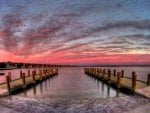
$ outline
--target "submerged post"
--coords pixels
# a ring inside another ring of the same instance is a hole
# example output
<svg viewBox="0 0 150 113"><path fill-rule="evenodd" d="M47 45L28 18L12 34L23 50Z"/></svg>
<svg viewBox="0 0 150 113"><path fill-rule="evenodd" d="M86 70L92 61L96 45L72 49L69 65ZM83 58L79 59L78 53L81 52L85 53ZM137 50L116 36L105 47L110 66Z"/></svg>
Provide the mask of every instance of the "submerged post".
<svg viewBox="0 0 150 113"><path fill-rule="evenodd" d="M147 85L150 85L150 74L148 74L147 83Z"/></svg>
<svg viewBox="0 0 150 113"><path fill-rule="evenodd" d="M136 84L137 76L136 72L132 72L132 90L134 91L136 87Z"/></svg>
<svg viewBox="0 0 150 113"><path fill-rule="evenodd" d="M121 78L121 73L119 71L117 74L117 87L120 88Z"/></svg>
<svg viewBox="0 0 150 113"><path fill-rule="evenodd" d="M6 81L8 93L10 96L10 79L8 74L6 77Z"/></svg>

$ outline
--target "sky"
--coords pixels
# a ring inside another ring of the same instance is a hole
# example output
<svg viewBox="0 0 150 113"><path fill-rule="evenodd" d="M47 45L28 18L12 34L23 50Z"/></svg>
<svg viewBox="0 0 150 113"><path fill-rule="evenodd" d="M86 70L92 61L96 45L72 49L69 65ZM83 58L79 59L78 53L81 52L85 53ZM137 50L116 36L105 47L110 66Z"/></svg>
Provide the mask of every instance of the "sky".
<svg viewBox="0 0 150 113"><path fill-rule="evenodd" d="M0 62L5 62L9 61L14 62L45 63L48 64L60 64L83 65L98 65L121 64L129 65L150 64L150 0L0 0Z"/></svg>

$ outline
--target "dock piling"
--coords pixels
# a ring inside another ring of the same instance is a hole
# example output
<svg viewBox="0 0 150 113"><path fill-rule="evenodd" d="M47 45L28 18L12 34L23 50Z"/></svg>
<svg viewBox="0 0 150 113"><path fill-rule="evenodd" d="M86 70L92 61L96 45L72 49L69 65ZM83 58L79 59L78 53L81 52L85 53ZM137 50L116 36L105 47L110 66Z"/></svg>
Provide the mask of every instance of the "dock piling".
<svg viewBox="0 0 150 113"><path fill-rule="evenodd" d="M8 93L10 96L10 79L8 74L6 77L6 81Z"/></svg>
<svg viewBox="0 0 150 113"><path fill-rule="evenodd" d="M114 76L116 76L116 69L114 69Z"/></svg>
<svg viewBox="0 0 150 113"><path fill-rule="evenodd" d="M112 70L108 69L108 81L109 85L111 81L111 71Z"/></svg>
<svg viewBox="0 0 150 113"><path fill-rule="evenodd" d="M147 83L148 87L150 84L150 74L148 74Z"/></svg>
<svg viewBox="0 0 150 113"><path fill-rule="evenodd" d="M11 82L11 72L8 72L9 79Z"/></svg>
<svg viewBox="0 0 150 113"><path fill-rule="evenodd" d="M121 78L121 73L119 72L117 72L117 88L120 88Z"/></svg>
<svg viewBox="0 0 150 113"><path fill-rule="evenodd" d="M22 76L23 88L26 88L26 82L25 77L25 73L22 73Z"/></svg>
<svg viewBox="0 0 150 113"><path fill-rule="evenodd" d="M39 74L40 78L41 82L43 80L42 71L41 69Z"/></svg>
<svg viewBox="0 0 150 113"><path fill-rule="evenodd" d="M124 70L121 70L121 76L123 79L124 75Z"/></svg>
<svg viewBox="0 0 150 113"><path fill-rule="evenodd" d="M20 74L20 78L22 78L22 73L23 73L21 69Z"/></svg>
<svg viewBox="0 0 150 113"><path fill-rule="evenodd" d="M132 72L132 90L134 91L136 87L136 84L137 76L136 72Z"/></svg>
<svg viewBox="0 0 150 113"><path fill-rule="evenodd" d="M33 83L36 83L35 75L35 71L32 71L32 77Z"/></svg>
<svg viewBox="0 0 150 113"><path fill-rule="evenodd" d="M102 72L102 80L104 80L105 73L105 69L103 69Z"/></svg>
<svg viewBox="0 0 150 113"><path fill-rule="evenodd" d="M28 70L28 77L30 77L30 70Z"/></svg>

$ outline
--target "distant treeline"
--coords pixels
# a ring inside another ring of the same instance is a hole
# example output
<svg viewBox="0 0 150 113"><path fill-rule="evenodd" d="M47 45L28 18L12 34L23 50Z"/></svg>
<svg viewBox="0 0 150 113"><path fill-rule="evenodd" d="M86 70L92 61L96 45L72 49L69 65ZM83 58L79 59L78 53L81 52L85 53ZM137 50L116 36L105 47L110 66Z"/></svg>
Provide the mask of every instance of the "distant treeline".
<svg viewBox="0 0 150 113"><path fill-rule="evenodd" d="M6 63L0 63L0 68L6 68Z"/></svg>

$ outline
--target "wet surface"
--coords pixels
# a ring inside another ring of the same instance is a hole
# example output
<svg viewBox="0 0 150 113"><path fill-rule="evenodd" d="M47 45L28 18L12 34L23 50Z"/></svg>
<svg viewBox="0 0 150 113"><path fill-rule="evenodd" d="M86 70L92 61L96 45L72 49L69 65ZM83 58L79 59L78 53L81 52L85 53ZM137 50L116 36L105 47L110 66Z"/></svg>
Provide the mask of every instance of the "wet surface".
<svg viewBox="0 0 150 113"><path fill-rule="evenodd" d="M84 68L80 67L71 68L71 67L69 68L59 68L59 72L58 76L46 80L32 88L23 92L16 94L19 95L27 97L34 97L39 96L43 97L45 95L59 97L57 98L72 97L76 98L81 97L100 97L105 98L112 97L116 97L124 95L123 93L118 90L115 89L105 83L102 82L86 75L85 73L84 75Z"/></svg>
<svg viewBox="0 0 150 113"><path fill-rule="evenodd" d="M146 104L150 103L150 99L145 98L140 96L126 96L109 98L105 99L107 98L70 98L67 97L63 98L58 98L45 96L38 98L39 97L34 98L30 98L17 96L11 96L13 97L9 97L0 99L0 103L4 106L15 111L23 113L33 113L31 112L38 113L120 113L128 111L139 107Z"/></svg>
<svg viewBox="0 0 150 113"><path fill-rule="evenodd" d="M121 113L129 111L136 108L147 104L150 103L150 99L146 98L136 95L127 95L123 93L118 90L114 89L108 85L102 82L92 78L84 74L83 68L60 68L59 71L59 75L53 78L47 80L23 92L7 97L0 98L0 107L5 108L7 109L4 109L6 113L13 113L17 112L26 113L77 113Z"/></svg>

